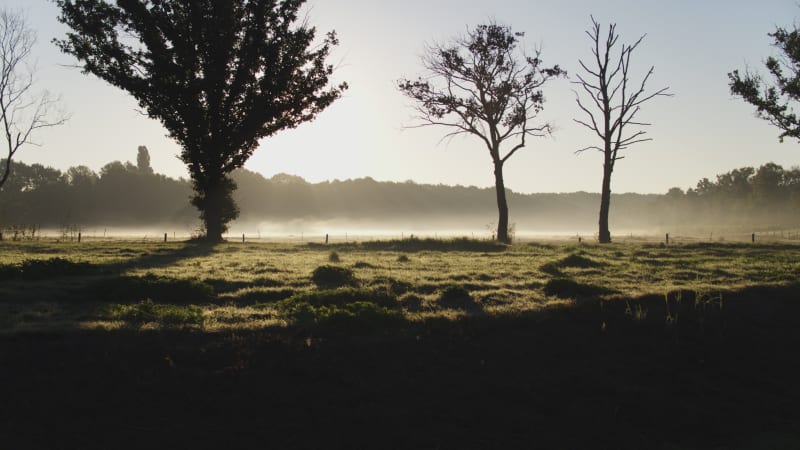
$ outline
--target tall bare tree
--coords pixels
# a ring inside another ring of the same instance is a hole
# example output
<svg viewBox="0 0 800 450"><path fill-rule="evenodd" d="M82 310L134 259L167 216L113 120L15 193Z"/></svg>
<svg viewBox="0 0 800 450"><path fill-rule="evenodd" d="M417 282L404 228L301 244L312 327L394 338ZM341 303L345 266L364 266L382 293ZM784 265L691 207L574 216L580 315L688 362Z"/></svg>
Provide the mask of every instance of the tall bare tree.
<svg viewBox="0 0 800 450"><path fill-rule="evenodd" d="M592 43L593 60L588 64L578 60L585 74L578 74L575 82L588 98L589 102L582 101L580 93L576 92L576 100L579 107L587 116L586 120L575 119L575 121L592 131L602 141L602 145L594 145L578 150L578 154L588 150L596 150L602 153L604 158L599 225L599 242L610 243L609 217L611 193L611 178L617 161L625 157L618 153L634 144L652 140L643 136L647 133L641 129L651 124L638 121L636 117L644 103L658 96L671 96L666 87L650 93L646 93L646 84L654 72L654 66L650 68L640 82L635 83L631 80L630 65L631 57L646 35L641 36L633 45L622 44L617 53L617 47L619 36L616 31L616 24L610 24L604 40L601 34L601 25L591 16L593 27L586 32Z"/></svg>
<svg viewBox="0 0 800 450"><path fill-rule="evenodd" d="M66 121L66 116L56 111L58 99L47 92L34 92L35 80L35 67L31 61L33 48L36 41L36 33L28 27L23 13L0 8L0 112L6 146L6 156L2 161L0 172L0 188L5 183L11 172L12 160L20 149L27 145L36 145L33 136L37 130L62 124Z"/></svg>
<svg viewBox="0 0 800 450"><path fill-rule="evenodd" d="M534 123L537 114L542 111L545 99L541 87L551 79L566 74L559 66L544 67L538 51L532 56L526 55L518 49L519 41L525 34L512 31L509 27L492 23L478 26L448 44L429 46L422 60L427 73L416 80L400 79L399 90L415 102L420 127L436 125L451 129L445 138L463 134L476 136L484 143L492 159L499 216L497 234L497 241L509 242L508 223L508 207L503 176L503 166L516 152L526 146L528 136L547 136L552 130L550 123Z"/></svg>

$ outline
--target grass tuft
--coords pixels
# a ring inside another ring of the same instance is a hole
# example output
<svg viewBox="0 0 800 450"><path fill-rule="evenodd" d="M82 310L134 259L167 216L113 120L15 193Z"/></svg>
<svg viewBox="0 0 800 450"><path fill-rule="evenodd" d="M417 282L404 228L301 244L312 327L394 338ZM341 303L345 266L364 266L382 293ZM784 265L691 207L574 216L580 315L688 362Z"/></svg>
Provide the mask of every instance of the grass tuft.
<svg viewBox="0 0 800 450"><path fill-rule="evenodd" d="M19 265L11 264L6 264L0 265L0 280L21 279L28 281L34 281L57 277L83 275L96 271L97 268L91 264L83 262L73 262L63 258L56 257L48 259L30 259L22 261Z"/></svg>
<svg viewBox="0 0 800 450"><path fill-rule="evenodd" d="M312 282L320 289L330 289L348 286L357 286L358 282L351 268L333 266L327 265L316 267L312 274Z"/></svg>
<svg viewBox="0 0 800 450"><path fill-rule="evenodd" d="M438 300L439 305L445 308L461 310L473 310L477 305L474 299L468 290L463 286L455 284L451 284L443 288L440 293Z"/></svg>

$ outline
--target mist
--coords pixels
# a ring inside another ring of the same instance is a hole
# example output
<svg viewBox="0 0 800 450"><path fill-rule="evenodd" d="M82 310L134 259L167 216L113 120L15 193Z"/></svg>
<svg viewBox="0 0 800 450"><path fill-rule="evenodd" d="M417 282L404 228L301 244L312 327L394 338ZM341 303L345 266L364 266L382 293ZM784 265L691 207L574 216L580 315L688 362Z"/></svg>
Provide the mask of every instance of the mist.
<svg viewBox="0 0 800 450"><path fill-rule="evenodd" d="M368 178L310 183L296 175L280 174L267 178L250 170L237 170L233 177L238 187L233 197L241 212L225 235L228 240L257 239L302 241L353 240L385 238L462 236L490 240L496 232L497 212L494 189L469 186L428 185L411 182L383 182ZM15 163L9 181L0 191L0 229L13 238L37 236L74 239L79 231L84 238L124 237L149 240L186 239L203 234L197 210L188 203L192 192L190 181L162 176L148 167L114 161L96 173L84 166L73 167L64 172L36 164ZM796 229L800 219L800 171L769 163L758 168L746 167L701 180L687 191L677 187L664 194L613 194L611 206L611 230L616 237L659 236L669 233L706 238L743 238L753 232L770 233ZM525 194L507 190L512 235L518 240L553 238L569 239L576 238L593 239L597 231L599 194L586 192Z"/></svg>

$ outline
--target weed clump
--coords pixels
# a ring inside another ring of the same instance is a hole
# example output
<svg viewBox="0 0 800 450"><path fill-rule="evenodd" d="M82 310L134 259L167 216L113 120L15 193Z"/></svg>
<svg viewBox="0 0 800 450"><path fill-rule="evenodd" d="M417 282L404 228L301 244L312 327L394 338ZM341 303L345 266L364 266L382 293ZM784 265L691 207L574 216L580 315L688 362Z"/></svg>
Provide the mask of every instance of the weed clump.
<svg viewBox="0 0 800 450"><path fill-rule="evenodd" d="M83 275L91 272L96 269L93 265L83 262L73 262L63 258L58 257L47 259L28 259L17 265L12 264L8 265L0 265L0 280L9 279L21 279L29 281L33 281L64 276L70 276Z"/></svg>
<svg viewBox="0 0 800 450"><path fill-rule="evenodd" d="M276 304L281 316L296 326L313 327L329 331L349 332L353 330L370 331L398 325L404 320L399 308L399 304L395 298L379 291L349 288L342 289L328 290L297 294Z"/></svg>
<svg viewBox="0 0 800 450"><path fill-rule="evenodd" d="M215 297L214 288L209 283L194 279L180 279L165 277L149 273L143 276L124 276L100 281L89 288L88 296L92 298L100 298L119 303L126 303L139 302L146 299L156 302L174 304L194 304L211 302Z"/></svg>
<svg viewBox="0 0 800 450"><path fill-rule="evenodd" d="M330 289L348 286L357 286L358 282L351 268L324 265L316 268L312 274L312 282L320 289Z"/></svg>
<svg viewBox="0 0 800 450"><path fill-rule="evenodd" d="M562 269L569 268L573 268L584 269L601 267L605 266L605 264L578 254L573 253L557 261L552 261L544 264L540 267L540 271L551 275L558 276L562 274Z"/></svg>
<svg viewBox="0 0 800 450"><path fill-rule="evenodd" d="M409 294L399 299L399 302L402 307L408 311L413 312L418 312L422 310L423 302L422 298L414 294Z"/></svg>
<svg viewBox="0 0 800 450"><path fill-rule="evenodd" d="M339 254L335 251L331 251L328 257L328 261L332 263L339 263L341 260Z"/></svg>
<svg viewBox="0 0 800 450"><path fill-rule="evenodd" d="M373 279L370 284L374 286L379 286L384 287L388 295L393 295L398 296L406 293L413 289L413 285L409 282L401 281L390 277L380 276Z"/></svg>
<svg viewBox="0 0 800 450"><path fill-rule="evenodd" d="M408 256L406 255L401 255L397 257L397 262L404 263L410 262L410 260Z"/></svg>
<svg viewBox="0 0 800 450"><path fill-rule="evenodd" d="M202 309L195 305L189 305L179 306L168 304L162 304L154 303L151 299L147 299L140 302L128 305L119 305L111 311L110 315L114 319L122 320L131 325L140 326L147 323L157 323L163 326L186 326L190 325L201 326L204 324L205 320Z"/></svg>
<svg viewBox="0 0 800 450"><path fill-rule="evenodd" d="M450 309L468 310L475 308L476 304L475 301L469 291L463 286L455 284L451 284L443 288L439 295L438 302L440 306Z"/></svg>

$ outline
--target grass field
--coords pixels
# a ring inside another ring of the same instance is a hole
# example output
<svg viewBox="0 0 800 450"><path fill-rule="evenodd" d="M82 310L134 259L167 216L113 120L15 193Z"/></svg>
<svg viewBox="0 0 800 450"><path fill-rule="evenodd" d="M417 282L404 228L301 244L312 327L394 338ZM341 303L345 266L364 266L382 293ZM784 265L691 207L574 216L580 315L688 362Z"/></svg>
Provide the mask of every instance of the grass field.
<svg viewBox="0 0 800 450"><path fill-rule="evenodd" d="M718 449L800 448L800 361L796 358L800 335L800 245L783 243L590 244L526 243L505 247L487 241L410 239L342 244L225 244L212 247L190 243L94 242L0 242L0 436L13 448L599 448Z"/></svg>

